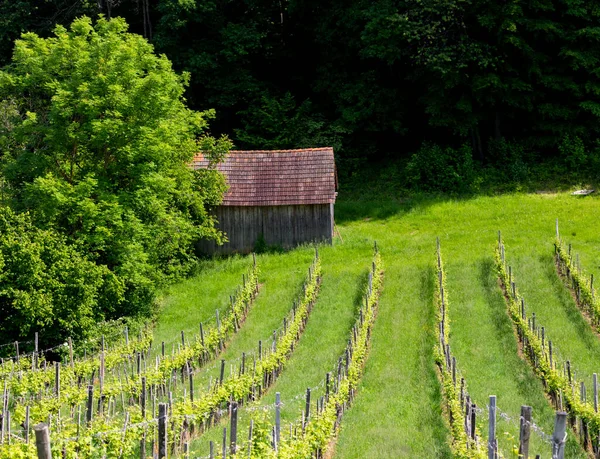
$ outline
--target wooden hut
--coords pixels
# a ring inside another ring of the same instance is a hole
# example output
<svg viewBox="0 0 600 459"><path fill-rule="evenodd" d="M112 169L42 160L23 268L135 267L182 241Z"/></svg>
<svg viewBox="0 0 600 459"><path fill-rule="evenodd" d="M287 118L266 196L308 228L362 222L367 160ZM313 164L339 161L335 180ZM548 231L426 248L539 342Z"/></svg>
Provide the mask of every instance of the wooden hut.
<svg viewBox="0 0 600 459"><path fill-rule="evenodd" d="M261 238L267 245L290 248L306 242L319 241L331 242L334 228L334 205L337 192L337 177L332 147L307 149L267 151L231 151L223 162L216 166L225 176L230 189L224 195L223 203L214 210L218 221L218 226L227 236L228 242L220 247L210 240L202 244L201 250L206 253L250 252ZM209 167L208 162L202 155L196 155L193 164L194 169Z"/></svg>

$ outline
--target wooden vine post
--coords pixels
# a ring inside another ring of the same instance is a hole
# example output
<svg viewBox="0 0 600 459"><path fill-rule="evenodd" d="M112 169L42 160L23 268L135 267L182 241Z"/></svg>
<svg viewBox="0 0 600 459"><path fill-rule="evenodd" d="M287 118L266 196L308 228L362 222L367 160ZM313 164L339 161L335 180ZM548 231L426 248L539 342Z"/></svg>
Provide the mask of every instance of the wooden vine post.
<svg viewBox="0 0 600 459"><path fill-rule="evenodd" d="M556 413L555 427L552 438L552 459L564 459L566 439L567 437L566 431L567 419L567 413L562 411Z"/></svg>
<svg viewBox="0 0 600 459"><path fill-rule="evenodd" d="M238 410L238 406L237 402L232 402L231 407L231 416L230 439L230 453L232 456L236 454L237 434L237 424Z"/></svg>
<svg viewBox="0 0 600 459"><path fill-rule="evenodd" d="M167 410L167 403L159 403L158 431L158 458L160 459L167 458L167 423L168 419Z"/></svg>
<svg viewBox="0 0 600 459"><path fill-rule="evenodd" d="M310 416L310 408L311 392L310 388L307 388L306 394L305 411L305 422L308 423Z"/></svg>
<svg viewBox="0 0 600 459"><path fill-rule="evenodd" d="M47 424L41 423L34 426L33 429L35 433L36 441L36 446L38 457L38 459L52 459L52 454L51 450L49 430Z"/></svg>
<svg viewBox="0 0 600 459"><path fill-rule="evenodd" d="M276 392L275 414L275 424L276 440L278 444L280 441L280 437L281 415L281 403L280 392Z"/></svg>
<svg viewBox="0 0 600 459"><path fill-rule="evenodd" d="M532 406L521 405L520 430L519 455L526 459L527 459L529 454L529 447L530 437L532 418Z"/></svg>
<svg viewBox="0 0 600 459"><path fill-rule="evenodd" d="M497 459L497 450L496 427L496 395L489 395L489 426L488 449L488 459Z"/></svg>
<svg viewBox="0 0 600 459"><path fill-rule="evenodd" d="M598 390L597 373L593 373L593 395L594 409L597 414L598 411Z"/></svg>
<svg viewBox="0 0 600 459"><path fill-rule="evenodd" d="M56 398L59 398L60 394L60 362L55 362L55 394Z"/></svg>
<svg viewBox="0 0 600 459"><path fill-rule="evenodd" d="M74 366L73 349L72 338L70 337L68 338L69 354L69 360L71 368L74 368Z"/></svg>
<svg viewBox="0 0 600 459"><path fill-rule="evenodd" d="M86 421L89 425L91 423L93 415L93 385L88 385L88 396L86 410Z"/></svg>

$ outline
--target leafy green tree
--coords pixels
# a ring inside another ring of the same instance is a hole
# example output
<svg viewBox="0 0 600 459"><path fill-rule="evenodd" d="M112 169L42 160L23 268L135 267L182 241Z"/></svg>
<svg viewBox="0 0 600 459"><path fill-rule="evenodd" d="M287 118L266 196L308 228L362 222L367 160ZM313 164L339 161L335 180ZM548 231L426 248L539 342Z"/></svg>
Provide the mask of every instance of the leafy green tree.
<svg viewBox="0 0 600 459"><path fill-rule="evenodd" d="M401 0L382 0L370 3L363 35L366 55L396 65L400 62L411 63L404 71L419 89L421 104L427 114L429 125L450 128L457 136L471 137L474 149L483 154L482 144L489 138L499 139L505 136L535 147L555 151L564 135L585 136L588 143L599 135L598 110L599 79L596 71L600 56L598 33L600 25L600 10L594 2L539 0L529 2L507 1L424 0L417 2Z"/></svg>
<svg viewBox="0 0 600 459"><path fill-rule="evenodd" d="M16 43L12 62L0 72L0 96L5 107L10 107L0 128L1 165L12 207L19 212L28 211L35 226L61 233L75 249L100 266L106 266L124 285L123 293L111 303L103 305L105 317L112 318L149 311L156 287L162 281L184 273L195 259L193 249L199 239L208 238L220 241L221 237L207 208L219 203L225 188L223 177L215 171L191 171L189 164L195 153L201 150L214 162L221 160L231 146L227 137L216 139L207 135L207 121L215 115L212 111L194 112L186 107L183 95L190 76L175 74L166 56L157 56L144 37L128 33L125 20L100 18L94 26L89 18L83 17L74 21L69 29L57 25L53 37L45 39L27 32Z"/></svg>
<svg viewBox="0 0 600 459"><path fill-rule="evenodd" d="M421 147L411 158L406 167L408 183L415 189L427 191L460 192L470 191L475 177L475 173L471 149L467 144L455 150L449 147L445 149L435 144L424 143Z"/></svg>
<svg viewBox="0 0 600 459"><path fill-rule="evenodd" d="M0 2L0 66L7 64L10 60L15 40L19 38L22 33L32 31L44 36L49 35L57 24L70 24L75 18L85 14L94 15L101 13L103 9L99 4L106 3L113 3L118 0L66 0L13 0Z"/></svg>
<svg viewBox="0 0 600 459"><path fill-rule="evenodd" d="M74 15L100 13L125 16L134 29L150 39L159 52L166 53L177 71L191 71L186 97L192 108L214 107L219 115L211 124L214 131L230 133L242 148L276 148L335 144L340 166L392 154L409 156L425 139L453 149L468 140L476 157L494 168L500 140L524 150L541 153L536 158L562 153L559 146L564 137L579 138L590 152L600 137L600 79L597 70L600 59L600 11L595 2L572 0L493 1L451 0L333 0L326 2L311 0L277 2L258 0L235 2L176 0L80 0L48 0L44 2L17 0L0 8L0 59L12 45L12 39L26 29L46 36L52 22L67 24Z"/></svg>

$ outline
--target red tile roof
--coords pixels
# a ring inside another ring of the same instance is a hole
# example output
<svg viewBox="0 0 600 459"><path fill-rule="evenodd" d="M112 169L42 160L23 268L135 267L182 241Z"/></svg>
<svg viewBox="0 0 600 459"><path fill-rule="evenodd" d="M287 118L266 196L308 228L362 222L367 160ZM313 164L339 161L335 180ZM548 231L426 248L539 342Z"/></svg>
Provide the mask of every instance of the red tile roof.
<svg viewBox="0 0 600 459"><path fill-rule="evenodd" d="M230 151L223 163L218 164L216 168L226 176L229 188L224 197L223 206L260 206L283 205L318 204L335 203L337 179L333 151L332 147L307 149L264 151ZM196 169L208 167L208 161L199 153L193 160L192 167Z"/></svg>

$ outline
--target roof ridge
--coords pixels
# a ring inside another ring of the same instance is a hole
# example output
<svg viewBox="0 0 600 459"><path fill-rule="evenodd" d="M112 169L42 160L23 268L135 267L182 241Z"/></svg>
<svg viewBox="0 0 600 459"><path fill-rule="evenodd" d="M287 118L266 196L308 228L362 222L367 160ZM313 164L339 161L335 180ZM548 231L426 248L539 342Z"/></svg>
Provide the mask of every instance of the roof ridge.
<svg viewBox="0 0 600 459"><path fill-rule="evenodd" d="M320 151L333 151L333 147L319 147L317 148L290 149L268 150L230 150L229 154L230 153L282 153L293 152L291 153L297 152Z"/></svg>

